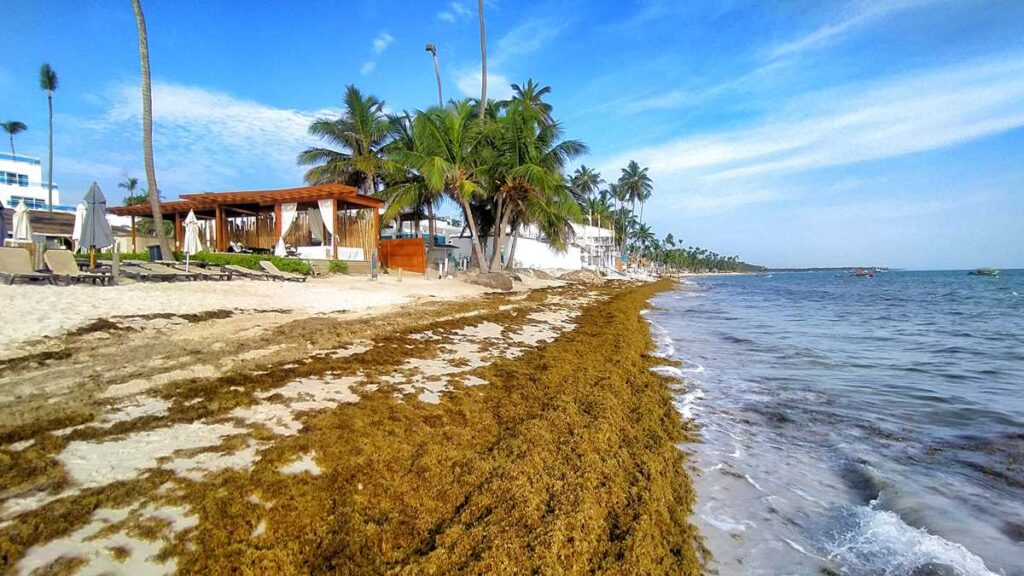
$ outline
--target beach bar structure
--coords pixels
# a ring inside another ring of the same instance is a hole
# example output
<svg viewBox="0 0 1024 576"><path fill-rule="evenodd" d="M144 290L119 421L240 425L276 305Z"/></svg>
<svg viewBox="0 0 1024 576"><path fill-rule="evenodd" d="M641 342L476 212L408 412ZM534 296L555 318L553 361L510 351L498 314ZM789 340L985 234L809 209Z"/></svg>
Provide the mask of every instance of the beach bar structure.
<svg viewBox="0 0 1024 576"><path fill-rule="evenodd" d="M184 242L183 222L190 211L194 211L201 224L205 244L210 251L221 252L237 251L239 247L263 253L280 252L288 245L297 256L308 259L337 260L367 263L371 260L379 238L379 210L385 203L380 199L360 194L356 188L340 184L322 184L289 189L185 194L179 200L160 203L163 218L173 223L175 249L182 250ZM153 216L149 202L137 205L107 208L110 214L130 217L134 252L137 220Z"/></svg>

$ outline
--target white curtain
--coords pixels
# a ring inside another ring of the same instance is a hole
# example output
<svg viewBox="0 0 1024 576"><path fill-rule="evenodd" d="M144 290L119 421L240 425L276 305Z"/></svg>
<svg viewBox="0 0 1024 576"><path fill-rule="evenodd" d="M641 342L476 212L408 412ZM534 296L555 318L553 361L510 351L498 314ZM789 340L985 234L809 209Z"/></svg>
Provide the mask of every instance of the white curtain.
<svg viewBox="0 0 1024 576"><path fill-rule="evenodd" d="M307 216L311 233L313 239L321 242L321 244L325 243L324 230L324 224L317 209L313 208L309 208L307 211Z"/></svg>
<svg viewBox="0 0 1024 576"><path fill-rule="evenodd" d="M282 222L281 223L281 235L275 249L275 255L280 256L287 256L284 239L293 224L297 214L297 203L283 203L281 207Z"/></svg>
<svg viewBox="0 0 1024 576"><path fill-rule="evenodd" d="M322 199L318 201L321 220L327 231L332 237L335 233L334 227L336 218L333 212L333 199Z"/></svg>

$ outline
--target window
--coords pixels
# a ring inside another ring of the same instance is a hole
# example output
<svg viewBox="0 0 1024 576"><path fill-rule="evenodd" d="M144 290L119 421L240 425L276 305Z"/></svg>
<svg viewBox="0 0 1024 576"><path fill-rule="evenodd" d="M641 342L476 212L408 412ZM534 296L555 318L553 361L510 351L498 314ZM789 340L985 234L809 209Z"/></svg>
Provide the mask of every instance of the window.
<svg viewBox="0 0 1024 576"><path fill-rule="evenodd" d="M0 173L0 183L5 184L9 184L14 185L17 180L17 174L8 172L6 173Z"/></svg>
<svg viewBox="0 0 1024 576"><path fill-rule="evenodd" d="M44 209L48 207L44 200L33 198L17 196L12 195L10 198L12 208L16 208L23 200L27 208L32 209Z"/></svg>
<svg viewBox="0 0 1024 576"><path fill-rule="evenodd" d="M22 187L28 187L29 183L28 176L24 174L18 174L17 179L18 177L18 185Z"/></svg>

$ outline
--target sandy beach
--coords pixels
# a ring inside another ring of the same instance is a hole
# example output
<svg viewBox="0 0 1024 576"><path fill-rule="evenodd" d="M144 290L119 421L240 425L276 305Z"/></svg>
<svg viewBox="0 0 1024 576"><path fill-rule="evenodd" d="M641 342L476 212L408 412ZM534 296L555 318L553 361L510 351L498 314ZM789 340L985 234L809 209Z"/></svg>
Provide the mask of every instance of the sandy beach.
<svg viewBox="0 0 1024 576"><path fill-rule="evenodd" d="M699 564L699 543L687 520L693 497L677 445L684 433L662 377L650 371L650 337L640 314L652 285L584 286L529 279L513 293L498 294L455 280L338 277L297 284L242 282L94 287L2 287L8 314L41 316L20 330L4 325L0 375L0 565L10 573L225 573L238 568L255 573L383 573L398 569L466 573L523 563L567 573L638 563L692 573Z"/></svg>

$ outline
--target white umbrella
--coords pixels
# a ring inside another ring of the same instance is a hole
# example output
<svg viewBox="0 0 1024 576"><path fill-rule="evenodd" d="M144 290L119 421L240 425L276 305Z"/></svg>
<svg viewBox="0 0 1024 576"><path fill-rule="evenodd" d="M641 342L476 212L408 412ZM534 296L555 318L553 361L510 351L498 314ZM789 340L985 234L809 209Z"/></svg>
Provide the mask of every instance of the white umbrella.
<svg viewBox="0 0 1024 576"><path fill-rule="evenodd" d="M184 251L186 255L186 271L188 271L190 255L200 252L203 248L200 235L199 221L191 209L184 221Z"/></svg>
<svg viewBox="0 0 1024 576"><path fill-rule="evenodd" d="M76 208L75 218L72 235L73 245L74 250L77 251L79 247L80 241L82 236L82 232L86 216L87 208L85 203L79 203Z"/></svg>
<svg viewBox="0 0 1024 576"><path fill-rule="evenodd" d="M13 222L13 239L17 241L21 241L32 242L33 236L28 209L23 199L14 211Z"/></svg>

